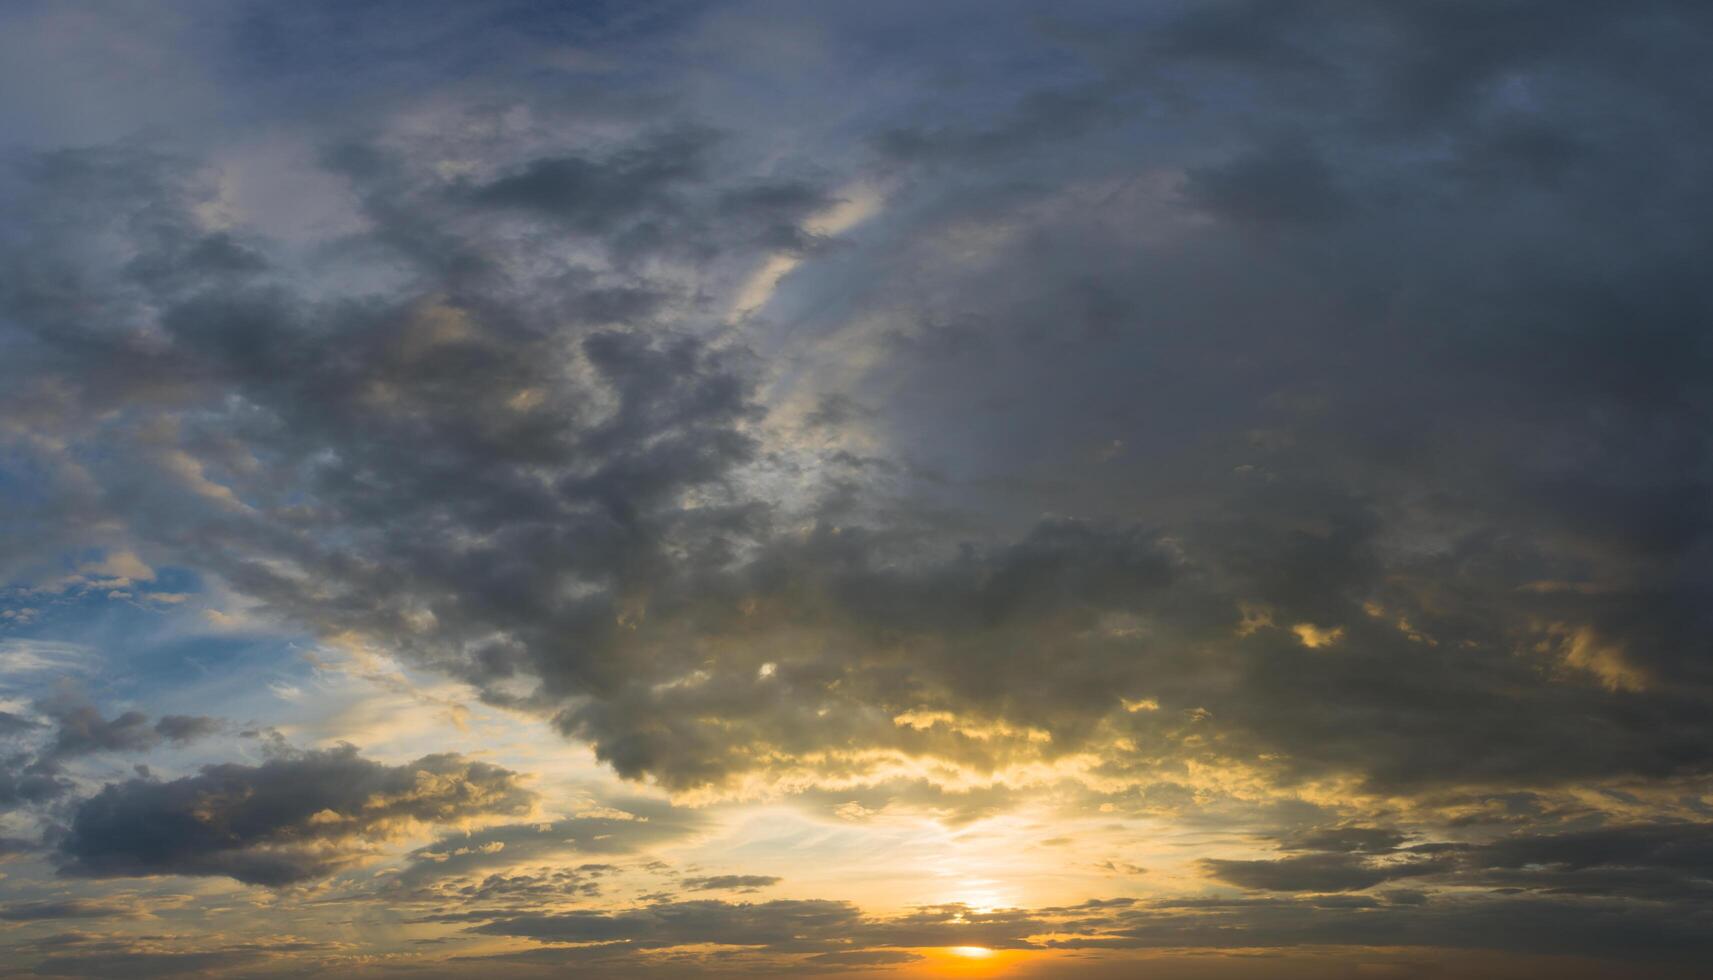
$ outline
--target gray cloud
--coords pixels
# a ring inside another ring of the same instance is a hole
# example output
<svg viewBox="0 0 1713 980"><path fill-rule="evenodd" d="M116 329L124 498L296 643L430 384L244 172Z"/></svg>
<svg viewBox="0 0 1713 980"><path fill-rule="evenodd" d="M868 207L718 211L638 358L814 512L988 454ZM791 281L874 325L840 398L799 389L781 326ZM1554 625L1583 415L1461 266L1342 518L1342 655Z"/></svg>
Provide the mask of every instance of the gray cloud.
<svg viewBox="0 0 1713 980"><path fill-rule="evenodd" d="M56 723L57 731L47 753L56 758L64 758L100 751L133 752L148 749L158 742L159 734L149 725L147 715L137 711L126 711L111 719L103 718L93 704L72 699L55 699L38 706Z"/></svg>
<svg viewBox="0 0 1713 980"><path fill-rule="evenodd" d="M703 877L687 877L681 882L684 888L694 891L717 890L731 890L754 891L776 884L783 879L776 876L760 875L719 875Z"/></svg>
<svg viewBox="0 0 1713 980"><path fill-rule="evenodd" d="M1293 892L1339 892L1363 890L1388 881L1434 873L1446 866L1433 860L1398 863L1390 863L1343 854L1314 854L1271 860L1206 860L1201 863L1212 876L1222 881L1252 889Z"/></svg>
<svg viewBox="0 0 1713 980"><path fill-rule="evenodd" d="M154 732L164 738L175 743L184 743L196 740L218 732L222 726L221 720L207 716L174 715L166 715L159 718L154 725Z"/></svg>
<svg viewBox="0 0 1713 980"><path fill-rule="evenodd" d="M1044 927L1045 921L1015 909L980 914L960 905L928 907L890 919L869 918L849 902L821 900L779 900L757 903L731 903L715 900L660 902L623 910L509 916L470 929L477 934L523 937L546 943L625 943L628 950L700 944L758 947L772 953L812 953L858 951L870 947L911 947L977 945L999 948L1029 946L1023 938Z"/></svg>
<svg viewBox="0 0 1713 980"><path fill-rule="evenodd" d="M136 902L92 899L63 899L13 903L0 906L0 921L17 922L30 922L51 920L119 917L135 917L145 910Z"/></svg>
<svg viewBox="0 0 1713 980"><path fill-rule="evenodd" d="M62 874L80 877L120 877L176 874L229 876L250 884L281 886L329 874L363 855L363 841L381 840L417 823L446 823L474 817L518 814L529 810L533 798L510 770L452 755L431 755L402 766L387 766L358 757L354 749L347 747L271 759L258 766L223 764L204 767L200 774L167 782L136 779L110 785L78 805L56 849Z"/></svg>
<svg viewBox="0 0 1713 980"><path fill-rule="evenodd" d="M36 708L52 722L56 731L41 755L42 764L52 764L65 759L97 752L141 752L155 747L165 740L182 745L218 731L220 720L206 716L166 715L150 724L147 714L133 709L111 718L104 717L98 707L77 691L68 688L36 704Z"/></svg>
<svg viewBox="0 0 1713 980"><path fill-rule="evenodd" d="M11 809L21 805L47 802L63 795L73 788L72 784L54 771L44 771L27 755L14 755L0 759L0 809Z"/></svg>
<svg viewBox="0 0 1713 980"><path fill-rule="evenodd" d="M449 834L409 853L408 866L396 877L397 887L407 890L424 889L434 892L479 887L476 883L488 880L484 870L497 867L513 868L533 862L558 866L568 854L615 855L632 853L659 844L686 838L707 827L707 817L696 811L646 799L616 799L592 812L549 821L503 824L472 831ZM585 865L577 870L592 874L604 870L601 865Z"/></svg>
<svg viewBox="0 0 1713 980"><path fill-rule="evenodd" d="M1340 828L1294 836L1283 843L1286 851L1309 851L1269 860L1203 860L1202 867L1214 879L1248 889L1284 892L1341 892L1366 890L1381 884L1411 878L1423 879L1418 886L1448 885L1476 889L1528 892L1546 896L1630 897L1656 902L1700 904L1713 890L1713 828L1706 824L1674 822L1612 825L1553 833L1524 830L1478 843L1432 842L1406 845L1401 838L1369 828Z"/></svg>
<svg viewBox="0 0 1713 980"><path fill-rule="evenodd" d="M219 720L202 716L167 715L150 725L146 714L132 709L109 719L77 689L63 685L54 695L36 702L33 708L48 720L44 723L9 714L0 721L0 734L21 737L51 728L50 737L27 750L0 756L0 811L50 804L75 790L75 783L65 774L68 761L99 752L143 752L159 746L164 740L183 745L218 730Z"/></svg>
<svg viewBox="0 0 1713 980"><path fill-rule="evenodd" d="M535 159L519 171L465 191L472 201L487 206L518 209L543 215L585 234L599 234L662 209L673 210L670 195L674 188L702 175L712 134L693 130L664 134L598 162L574 156Z"/></svg>

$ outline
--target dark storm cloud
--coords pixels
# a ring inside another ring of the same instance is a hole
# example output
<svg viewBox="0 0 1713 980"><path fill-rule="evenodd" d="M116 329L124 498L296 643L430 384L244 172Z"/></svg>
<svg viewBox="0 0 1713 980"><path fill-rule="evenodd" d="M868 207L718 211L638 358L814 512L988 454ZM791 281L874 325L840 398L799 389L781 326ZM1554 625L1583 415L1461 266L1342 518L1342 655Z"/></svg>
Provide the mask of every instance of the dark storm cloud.
<svg viewBox="0 0 1713 980"><path fill-rule="evenodd" d="M916 201L921 240L985 220L1026 226L1017 246L972 272L921 246L853 271L879 283L927 266L952 278L931 300L938 320L978 324L992 344L973 354L897 359L867 402L898 405L893 435L968 480L1052 480L1054 508L1163 516L1187 561L1169 600L1147 607L1152 617L1206 636L1212 607L1266 606L1277 625L1241 641L1229 661L1236 684L1209 684L1178 662L1150 674L1164 704L1192 692L1230 748L1285 749L1302 772L1361 771L1374 787L1406 790L1443 782L1532 782L1705 771L1706 623L1706 295L1689 269L1707 253L1705 237L1666 215L1707 205L1691 176L1708 156L1705 140L1681 140L1686 94L1708 83L1666 26L1701 32L1704 15L1684 5L1650 5L1637 18L1583 5L1542 34L1522 28L1549 7L1449 5L1432 14L1320 4L1199 6L1164 33L1166 56L1194 60L1195 100L1158 108L1190 145L1162 141L1152 159L1180 181L1170 196L1213 220L1148 241L1133 230L1171 220L1172 210L1099 182L1123 172L1117 151L1095 139L1059 181L1014 155L970 164L957 186ZM1342 642L1310 655L1290 632L1300 622L1345 629ZM1100 210L1060 207L1064 180L1096 182ZM1674 71L1637 76L1619 64L1654 46ZM1539 582L1604 578L1611 590L1548 592ZM1137 41L1115 33L1087 44L1112 60ZM860 311L915 315L879 294ZM1080 461L1064 450L1065 432L1090 433ZM1163 86L1168 80L1114 75L1113 85ZM1162 515L1186 510L1200 518L1186 529ZM1614 46L1593 42L1607 28L1624 35ZM1031 179L1049 190L1034 195L1012 189ZM1194 146L1205 125L1220 139ZM1044 496L1020 494L1020 513Z"/></svg>
<svg viewBox="0 0 1713 980"><path fill-rule="evenodd" d="M477 817L515 815L528 811L534 798L509 770L453 755L432 755L401 766L387 766L358 757L354 749L347 747L272 759L257 766L225 764L204 767L198 775L165 782L137 779L109 785L77 806L56 850L62 874L80 877L122 877L177 874L232 877L250 884L281 886L329 874L362 855L364 842L384 839L416 824L450 823Z"/></svg>
<svg viewBox="0 0 1713 980"><path fill-rule="evenodd" d="M606 160L594 161L572 156L532 160L521 171L468 190L471 200L494 207L514 208L544 215L588 235L609 231L621 221L663 206L669 207L671 189L702 174L712 134L701 131L687 131L663 135L650 142L627 149Z"/></svg>
<svg viewBox="0 0 1713 980"><path fill-rule="evenodd" d="M1707 142L1697 122L1711 76L1692 45L1708 15L1692 4L1450 4L1418 9L1293 2L1158 8L1136 23L1071 13L1042 28L1048 68L973 96L950 82L905 117L863 116L859 141L893 189L879 217L838 249L818 249L804 226L848 178L667 116L586 139L492 127L489 107L448 120L435 137L341 135L324 164L359 204L362 226L327 250L366 286L344 291L262 229L208 230L215 180L196 163L131 145L22 157L6 181L19 218L3 234L4 409L47 492L7 507L7 575L23 579L96 529L119 527L261 602L261 611L330 634L355 633L476 686L487 700L547 716L623 775L685 788L803 769L849 776L878 754L939 757L978 773L1097 752L1100 775L1167 792L1189 761L1246 766L1282 788L1325 776L1394 796L1700 777L1712 768L1709 415ZM1387 880L1386 836L1298 841L1317 855L1219 866L1230 881L1360 889ZM737 344L713 340L718 296L773 252L811 255ZM777 436L770 394L820 356L851 370L802 371L817 440L863 433L877 464ZM167 733L125 716L90 718L67 744L119 747Z"/></svg>
<svg viewBox="0 0 1713 980"><path fill-rule="evenodd" d="M1084 135L1092 127L1121 120L1128 114L1118 102L1123 86L1091 86L1045 90L1022 96L1003 118L987 127L973 128L963 124L943 125L930 129L903 127L886 130L876 136L873 144L882 154L899 161L935 164L961 161L979 166L1000 156L1035 150Z"/></svg>
<svg viewBox="0 0 1713 980"><path fill-rule="evenodd" d="M1349 206L1335 184L1327 164L1308 147L1291 142L1259 149L1232 162L1191 171L1186 177L1185 194L1192 203L1223 219L1260 225L1310 224L1334 220Z"/></svg>

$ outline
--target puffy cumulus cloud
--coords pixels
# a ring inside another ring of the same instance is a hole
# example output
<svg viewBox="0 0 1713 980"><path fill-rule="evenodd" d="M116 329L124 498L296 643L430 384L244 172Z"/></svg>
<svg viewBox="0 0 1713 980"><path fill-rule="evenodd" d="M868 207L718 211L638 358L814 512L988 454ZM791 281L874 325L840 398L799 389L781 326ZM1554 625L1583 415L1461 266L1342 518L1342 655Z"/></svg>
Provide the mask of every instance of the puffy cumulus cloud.
<svg viewBox="0 0 1713 980"><path fill-rule="evenodd" d="M535 797L510 770L449 754L426 756L406 765L388 766L364 759L350 746L271 759L258 766L223 764L204 767L198 775L162 782L139 778L112 784L78 804L58 842L56 855L62 875L97 878L166 875L227 876L249 884L283 886L327 875L365 856L365 843L390 838L415 827L527 813Z"/></svg>

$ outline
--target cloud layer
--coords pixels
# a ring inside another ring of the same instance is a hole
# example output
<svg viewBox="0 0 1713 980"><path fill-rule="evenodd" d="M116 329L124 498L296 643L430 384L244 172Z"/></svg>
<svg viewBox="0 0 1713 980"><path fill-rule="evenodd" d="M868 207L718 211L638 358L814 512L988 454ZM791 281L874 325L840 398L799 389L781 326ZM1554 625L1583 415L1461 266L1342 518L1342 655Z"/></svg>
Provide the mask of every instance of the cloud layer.
<svg viewBox="0 0 1713 980"><path fill-rule="evenodd" d="M325 908L359 909L385 955L458 969L471 949L538 969L932 969L930 949L974 945L1055 963L1169 948L1420 947L1603 958L1704 955L1713 797L1713 345L1708 342L1708 10L1671 0L1359 5L1330 0L935 6L373 4L186 2L149 19L86 5L20 4L0 20L0 347L0 847L18 861L0 915L21 924L102 917L184 877L305 910L313 937L226 933L190 948L137 934L29 947L44 971L137 963L189 974L303 956L330 970L370 968L327 942Z"/></svg>

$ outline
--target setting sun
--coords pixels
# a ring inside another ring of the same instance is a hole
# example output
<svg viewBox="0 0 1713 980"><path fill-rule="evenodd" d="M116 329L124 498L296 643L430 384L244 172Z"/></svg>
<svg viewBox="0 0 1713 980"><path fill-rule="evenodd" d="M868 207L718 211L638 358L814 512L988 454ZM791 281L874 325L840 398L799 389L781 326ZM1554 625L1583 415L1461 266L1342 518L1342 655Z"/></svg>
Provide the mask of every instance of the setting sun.
<svg viewBox="0 0 1713 980"><path fill-rule="evenodd" d="M977 946L956 946L949 949L952 954L963 957L975 959L987 958L993 956L993 951L985 947Z"/></svg>

